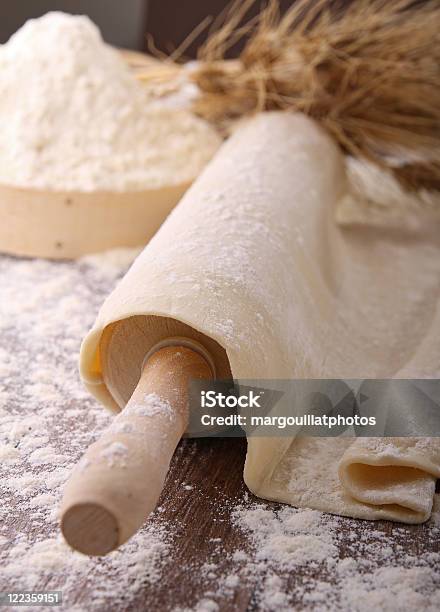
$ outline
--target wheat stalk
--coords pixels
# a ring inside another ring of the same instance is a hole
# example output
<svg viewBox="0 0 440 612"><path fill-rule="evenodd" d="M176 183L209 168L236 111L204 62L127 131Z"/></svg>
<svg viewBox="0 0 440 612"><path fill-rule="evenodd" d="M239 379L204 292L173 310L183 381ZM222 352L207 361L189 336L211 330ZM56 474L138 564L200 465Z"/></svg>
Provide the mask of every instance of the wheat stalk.
<svg viewBox="0 0 440 612"><path fill-rule="evenodd" d="M299 0L281 17L277 0L270 0L257 18L243 24L244 17L253 0L234 3L199 51L200 66L191 75L202 92L195 104L197 113L221 126L247 115L265 110L279 110L303 112L318 121L336 140L346 152L392 169L402 181L418 187L440 188L440 2L431 0L422 4L407 0L356 0L345 10L336 11L326 0ZM243 50L237 60L225 61L227 50L240 39L244 39Z"/></svg>

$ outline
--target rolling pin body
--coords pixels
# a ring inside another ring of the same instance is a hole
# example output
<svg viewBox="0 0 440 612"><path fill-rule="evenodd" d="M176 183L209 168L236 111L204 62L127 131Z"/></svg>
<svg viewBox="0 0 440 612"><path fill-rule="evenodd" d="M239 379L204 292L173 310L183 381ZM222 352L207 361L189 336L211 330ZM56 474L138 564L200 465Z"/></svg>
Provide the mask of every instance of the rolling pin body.
<svg viewBox="0 0 440 612"><path fill-rule="evenodd" d="M61 526L64 537L73 548L87 555L103 555L113 550L130 538L141 526L157 504L174 451L185 430L188 420L188 384L191 379L210 379L213 373L205 358L190 348L173 346L160 349L148 358L137 386L129 402L97 442L91 445L74 471L66 487L63 500Z"/></svg>

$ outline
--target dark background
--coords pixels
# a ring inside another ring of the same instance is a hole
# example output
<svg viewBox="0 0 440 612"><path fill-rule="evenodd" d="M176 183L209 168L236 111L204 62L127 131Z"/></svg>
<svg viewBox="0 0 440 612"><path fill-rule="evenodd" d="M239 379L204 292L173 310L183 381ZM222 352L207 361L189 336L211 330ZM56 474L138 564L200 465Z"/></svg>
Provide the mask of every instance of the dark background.
<svg viewBox="0 0 440 612"><path fill-rule="evenodd" d="M100 28L106 41L116 46L147 51L147 31L153 35L156 46L163 51L168 52L176 48L207 15L217 16L230 4L227 0L30 0L19 0L7 1L3 0L0 4L0 43L6 42L13 33L22 26L27 19L40 16L49 11L56 10L77 14L87 14ZM197 48L206 35L201 34L184 54L189 57L195 57ZM285 9L292 4L294 0L281 0L280 5ZM249 12L250 18L262 4L256 0L255 5Z"/></svg>

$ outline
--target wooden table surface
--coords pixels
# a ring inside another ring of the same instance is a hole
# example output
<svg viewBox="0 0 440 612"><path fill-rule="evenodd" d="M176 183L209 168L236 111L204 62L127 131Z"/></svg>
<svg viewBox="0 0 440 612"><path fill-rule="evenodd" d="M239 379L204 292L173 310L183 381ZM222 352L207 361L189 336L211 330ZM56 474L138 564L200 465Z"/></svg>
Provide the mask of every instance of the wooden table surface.
<svg viewBox="0 0 440 612"><path fill-rule="evenodd" d="M199 439L184 441L174 460L160 504L164 509L163 516L172 523L179 525L173 555L178 562L174 572L165 575L161 582L140 595L126 610L142 610L146 600L155 611L173 609L176 605L189 607L202 598L205 592L211 588L215 591L216 578L211 583L194 581L186 568L200 564L200 560L218 560L212 540L222 538L221 556L223 560L222 573L239 572L239 564L230 561L228 554L249 547L249 542L242 532L230 523L230 509L246 495L247 489L243 482L242 473L247 443L242 439ZM342 519L343 529L339 550L340 558L344 558L352 550L353 536L362 532L365 540L372 543L376 540L378 531L395 538L403 548L402 554L418 555L428 551L439 552L440 539L430 537L428 525L403 525L385 521L372 522L358 520ZM216 598L220 610L227 612L259 610L258 593L263 577L260 573L255 582L246 582L239 585L232 597ZM296 584L301 583L309 577L315 582L329 579L328 572L323 569L317 571L304 568L303 573L289 573L287 583L293 593ZM181 482L191 485L195 488L182 495ZM262 503L261 499L250 495L245 504ZM303 610L303 602L292 600L292 609ZM280 509L281 504L265 502L265 508ZM370 529L372 537L364 537ZM344 527L348 537L344 539Z"/></svg>
<svg viewBox="0 0 440 612"><path fill-rule="evenodd" d="M121 262L113 257L75 262L49 262L0 257L0 272L4 294L0 304L0 374L1 378L0 451L7 460L0 461L2 505L0 509L0 591L14 588L63 590L63 609L71 612L90 611L164 611L190 608L199 612L270 610L328 610L351 609L342 605L341 582L326 564L305 564L290 572L274 566L269 560L256 564L257 552L251 537L233 518L238 505L248 508L259 502L267 510L278 510L282 505L259 500L248 493L242 477L247 442L241 438L182 440L174 457L157 513L144 536L136 537L110 559L87 559L83 566L79 555L69 552L59 538L58 524L52 515L68 473L85 449L111 419L83 389L77 373L77 356L81 338L92 322L101 303L127 267L128 259ZM438 563L440 559L440 529L430 524L415 526L329 517L329 526L335 538L338 558L374 559L370 568L392 567L402 563L415 568L422 558ZM143 546L156 532L171 536L165 553L158 562L158 579L142 579L146 570ZM280 574L289 595L289 608L262 603L262 586L266 575ZM320 588L325 584L329 594L318 606L304 601L304 592ZM223 576L238 575L237 583L230 589L221 588ZM395 605L387 603L386 611L407 609L396 599ZM54 465L60 470L59 484L52 484ZM233 558L234 551L248 552L248 559ZM389 557L378 558L380 548L390 549ZM438 583L431 586L440 598L440 578L437 572ZM367 610L368 603L355 609ZM52 454L44 460L49 448ZM254 570L249 572L249 559ZM206 563L214 570L206 571ZM42 546L49 552L41 554Z"/></svg>

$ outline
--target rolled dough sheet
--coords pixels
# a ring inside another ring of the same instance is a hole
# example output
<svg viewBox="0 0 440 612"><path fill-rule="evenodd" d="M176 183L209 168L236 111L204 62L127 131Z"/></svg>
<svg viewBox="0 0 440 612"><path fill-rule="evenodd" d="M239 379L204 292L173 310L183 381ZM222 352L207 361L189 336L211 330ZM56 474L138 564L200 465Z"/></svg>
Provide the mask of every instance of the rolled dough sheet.
<svg viewBox="0 0 440 612"><path fill-rule="evenodd" d="M440 248L434 229L407 235L363 227L341 229L333 220L338 201L346 192L344 165L340 151L315 123L301 115L266 113L244 123L222 147L102 307L95 325L84 341L81 354L81 374L89 390L110 408L119 409L102 379L99 355L100 338L107 325L134 315L157 315L175 318L217 341L226 350L234 378L334 378L439 377L440 312L439 308ZM244 477L249 488L258 496L355 517L421 522L430 515L436 477L440 476L439 443L433 439L325 439L249 438Z"/></svg>

